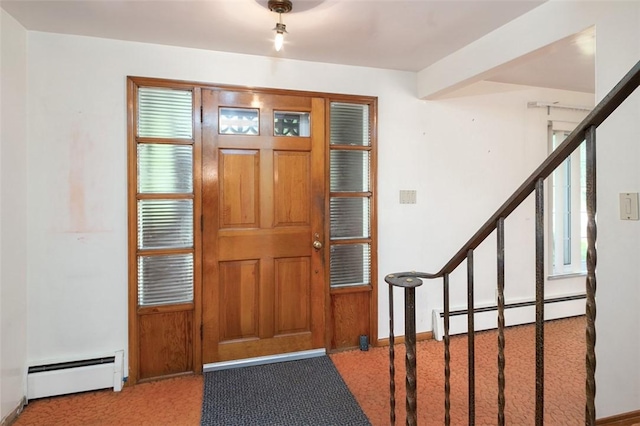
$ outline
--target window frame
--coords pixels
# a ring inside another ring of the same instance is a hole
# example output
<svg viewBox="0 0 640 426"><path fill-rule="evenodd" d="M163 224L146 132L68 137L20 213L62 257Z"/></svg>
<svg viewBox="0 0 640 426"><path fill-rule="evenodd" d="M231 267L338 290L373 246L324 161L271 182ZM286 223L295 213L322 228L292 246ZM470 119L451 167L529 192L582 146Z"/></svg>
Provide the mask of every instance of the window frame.
<svg viewBox="0 0 640 426"><path fill-rule="evenodd" d="M369 216L368 221L369 235L357 237L332 237L331 232L331 217L327 210L327 226L326 233L329 237L329 258L327 276L329 288L332 293L343 291L357 291L361 289L374 290L372 297L377 299L377 287L375 283L377 279L377 236L376 203L376 173L377 169L376 146L377 137L376 130L377 104L374 99L369 98L365 100L332 98L327 100L327 121L328 125L327 140L327 192L326 199L327 209L329 209L333 198L369 199ZM331 144L331 106L335 103L357 105L366 105L368 109L368 119L369 145ZM366 191L332 191L330 183L331 169L331 151L368 152L368 187ZM336 246L347 245L355 245L367 244L369 248L369 282L332 285L331 280L330 265L331 249Z"/></svg>
<svg viewBox="0 0 640 426"><path fill-rule="evenodd" d="M547 204L548 234L549 239L548 250L548 279L554 279L584 275L586 271L586 248L583 243L586 238L585 161L585 146L584 142L549 176ZM548 121L548 152L551 153L576 127L578 123L559 121ZM562 140L556 140L556 135L562 135ZM557 206L561 206L559 210L555 210ZM558 186L561 192L557 191Z"/></svg>

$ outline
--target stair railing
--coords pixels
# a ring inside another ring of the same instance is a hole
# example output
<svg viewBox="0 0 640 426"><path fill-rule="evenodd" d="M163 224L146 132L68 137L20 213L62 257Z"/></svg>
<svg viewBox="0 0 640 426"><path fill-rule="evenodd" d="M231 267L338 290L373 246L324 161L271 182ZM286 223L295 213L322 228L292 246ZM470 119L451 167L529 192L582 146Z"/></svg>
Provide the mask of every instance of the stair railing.
<svg viewBox="0 0 640 426"><path fill-rule="evenodd" d="M609 117L640 84L640 60L577 127L541 164L507 200L436 274L412 271L386 275L385 280L389 285L389 297L390 333L389 337L390 379L390 423L395 426L395 373L393 293L393 287L404 288L405 305L406 425L417 425L415 300L415 288L422 284L422 279L443 278L444 330L444 410L444 422L445 426L451 425L450 404L450 395L449 276L465 259L467 264L467 334L468 378L468 426L475 426L475 372L474 275L473 258L474 250L496 229L497 241L498 367L498 425L505 426L505 386L504 289L505 285L504 264L504 221L531 193L535 192L535 269L536 273L535 328L536 351L535 370L536 391L535 404L535 426L542 426L544 421L544 205L543 183L546 178L585 141L586 147L587 258L586 291L586 386L585 425L595 426L595 375L596 361L595 357L596 279L595 269L597 260L596 239L596 128Z"/></svg>

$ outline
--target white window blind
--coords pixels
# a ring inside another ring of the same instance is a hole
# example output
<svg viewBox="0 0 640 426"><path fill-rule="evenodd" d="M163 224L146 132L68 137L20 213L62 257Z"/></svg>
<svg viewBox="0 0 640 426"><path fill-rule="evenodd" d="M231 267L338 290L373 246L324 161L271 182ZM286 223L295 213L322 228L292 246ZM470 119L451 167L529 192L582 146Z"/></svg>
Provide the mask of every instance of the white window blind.
<svg viewBox="0 0 640 426"><path fill-rule="evenodd" d="M371 139L369 105L332 102L330 108L330 237L331 241L330 254L330 286L335 287L366 285L371 284Z"/></svg>
<svg viewBox="0 0 640 426"><path fill-rule="evenodd" d="M157 88L140 87L138 93L138 120L137 133L138 137L184 139L192 139L193 135L192 104L192 91Z"/></svg>
<svg viewBox="0 0 640 426"><path fill-rule="evenodd" d="M138 91L137 132L137 262L138 306L147 306L193 302L194 264L193 146L193 93L189 90L140 87ZM175 254L176 249L184 252Z"/></svg>

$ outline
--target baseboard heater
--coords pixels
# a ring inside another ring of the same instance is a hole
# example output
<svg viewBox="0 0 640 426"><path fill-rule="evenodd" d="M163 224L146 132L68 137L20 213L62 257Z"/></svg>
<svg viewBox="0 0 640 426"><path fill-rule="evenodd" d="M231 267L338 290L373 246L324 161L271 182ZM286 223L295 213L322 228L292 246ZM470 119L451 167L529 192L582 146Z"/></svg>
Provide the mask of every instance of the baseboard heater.
<svg viewBox="0 0 640 426"><path fill-rule="evenodd" d="M28 400L46 397L109 388L113 388L114 391L121 391L124 379L124 351L116 351L114 356L98 357L89 359L60 362L29 367L27 378L27 396Z"/></svg>
<svg viewBox="0 0 640 426"><path fill-rule="evenodd" d="M545 299L545 320L566 318L585 314L585 294L577 294ZM505 326L526 324L535 322L535 301L519 301L505 304ZM496 305L476 307L474 317L474 327L476 331L488 330L497 328L497 320L498 314ZM451 309L450 314L450 335L463 334L467 332L467 309ZM444 311L434 309L432 314L433 326L433 335L436 340L442 340L444 336Z"/></svg>

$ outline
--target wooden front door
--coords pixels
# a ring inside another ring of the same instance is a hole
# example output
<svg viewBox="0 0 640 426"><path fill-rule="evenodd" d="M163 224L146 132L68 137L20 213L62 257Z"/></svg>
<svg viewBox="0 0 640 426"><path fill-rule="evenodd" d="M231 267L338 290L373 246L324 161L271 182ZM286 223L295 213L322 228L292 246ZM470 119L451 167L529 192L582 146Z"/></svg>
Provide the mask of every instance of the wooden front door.
<svg viewBox="0 0 640 426"><path fill-rule="evenodd" d="M325 105L323 98L270 94L248 91L208 90L202 92L203 120L203 363L207 363L278 354L324 347L326 286L323 249L313 247L324 242Z"/></svg>

